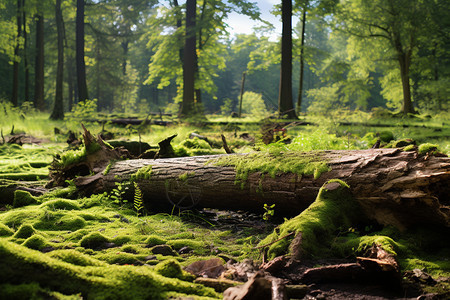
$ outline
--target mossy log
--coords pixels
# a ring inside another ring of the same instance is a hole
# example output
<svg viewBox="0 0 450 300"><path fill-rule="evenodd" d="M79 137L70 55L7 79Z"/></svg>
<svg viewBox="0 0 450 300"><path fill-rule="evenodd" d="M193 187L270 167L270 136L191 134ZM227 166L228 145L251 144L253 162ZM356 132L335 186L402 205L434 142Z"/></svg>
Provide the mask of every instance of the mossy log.
<svg viewBox="0 0 450 300"><path fill-rule="evenodd" d="M76 178L75 183L79 189L89 193L110 191L116 187L115 183L133 180L138 183L143 193L146 207L153 211L165 207L171 209L174 205L181 208L203 207L262 212L264 204L275 204L275 214L279 216L295 216L307 208L316 198L321 186L331 179L341 179L349 185L352 193L367 217L385 225L392 225L402 230L417 224L432 224L449 227L450 211L450 158L425 155L412 151L406 152L399 149L368 149L370 150L272 153L258 153L174 158L150 160L146 159L117 161L108 166L108 172L95 172L96 175Z"/></svg>

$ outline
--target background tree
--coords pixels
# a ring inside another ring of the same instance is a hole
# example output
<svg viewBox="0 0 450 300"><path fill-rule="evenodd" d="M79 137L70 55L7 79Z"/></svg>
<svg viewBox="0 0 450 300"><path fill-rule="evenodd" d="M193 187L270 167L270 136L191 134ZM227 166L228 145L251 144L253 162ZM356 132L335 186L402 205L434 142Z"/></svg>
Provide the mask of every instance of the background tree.
<svg viewBox="0 0 450 300"><path fill-rule="evenodd" d="M77 77L78 95L79 101L83 101L88 99L88 92L87 87L86 78L85 53L85 33L84 14L85 4L84 0L77 0L76 23L76 57Z"/></svg>
<svg viewBox="0 0 450 300"><path fill-rule="evenodd" d="M196 9L196 0L186 0L186 19L185 42L183 60L183 99L180 112L180 116L184 116L184 117L193 115L195 111L195 83L197 59L196 46Z"/></svg>
<svg viewBox="0 0 450 300"><path fill-rule="evenodd" d="M17 29L17 33L14 52L13 73L13 77L12 92L11 101L14 106L18 106L19 84L19 68L20 56L19 51L21 46L22 32L22 11L23 9L22 4L22 0L17 0L17 9L16 13Z"/></svg>
<svg viewBox="0 0 450 300"><path fill-rule="evenodd" d="M43 3L39 1L37 4L36 23L36 39L35 46L36 44L35 65L35 71L34 94L34 104L37 109L41 111L45 110L44 87L44 30L44 10Z"/></svg>
<svg viewBox="0 0 450 300"><path fill-rule="evenodd" d="M57 39L58 57L56 77L56 88L54 105L52 114L51 114L50 118L54 120L59 120L64 119L63 92L63 84L64 74L63 70L64 62L64 42L63 44L64 37L63 22L63 18L61 8L61 0L56 0L55 11L55 16L57 31Z"/></svg>
<svg viewBox="0 0 450 300"><path fill-rule="evenodd" d="M282 0L282 25L281 58L281 69L280 84L278 102L278 111L280 116L285 116L291 119L297 118L293 105L292 88L292 0Z"/></svg>
<svg viewBox="0 0 450 300"><path fill-rule="evenodd" d="M343 23L346 30L355 37L360 39L371 38L371 42L377 44L372 47L382 47L387 51L387 55L392 55L398 61L398 70L400 74L403 95L403 99L401 111L406 114L415 112L412 101L411 90L410 72L414 51L418 46L420 34L425 34L423 25L426 21L424 13L426 10L425 3L428 1L411 0L401 0L397 1L387 0L366 1L358 0L342 1L340 6L341 10L339 16Z"/></svg>

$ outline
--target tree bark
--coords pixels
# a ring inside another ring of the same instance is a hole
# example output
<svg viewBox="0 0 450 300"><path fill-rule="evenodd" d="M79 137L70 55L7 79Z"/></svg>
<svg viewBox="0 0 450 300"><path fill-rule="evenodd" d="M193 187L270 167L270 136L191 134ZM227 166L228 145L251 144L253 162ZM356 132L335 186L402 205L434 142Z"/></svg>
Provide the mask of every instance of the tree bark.
<svg viewBox="0 0 450 300"><path fill-rule="evenodd" d="M85 45L85 41L84 40L85 36L84 29L84 9L85 5L84 0L77 0L76 28L76 57L77 73L78 93L79 101L85 101L88 97L88 93L86 80L85 59L84 60L85 53L84 49Z"/></svg>
<svg viewBox="0 0 450 300"><path fill-rule="evenodd" d="M17 0L17 10L16 14L17 28L17 33L16 44L14 50L13 74L12 96L11 101L14 107L18 105L19 82L19 62L20 58L19 54L20 46L20 39L22 35L22 17L21 19L23 9L22 4L22 0Z"/></svg>
<svg viewBox="0 0 450 300"><path fill-rule="evenodd" d="M57 48L58 54L57 67L56 82L55 101L53 111L50 118L54 120L60 120L64 119L63 96L64 65L64 47L63 42L64 38L63 34L63 19L61 7L61 0L56 0L55 13L56 24L57 30Z"/></svg>
<svg viewBox="0 0 450 300"><path fill-rule="evenodd" d="M34 105L38 110L43 111L45 107L44 96L44 21L43 8L39 7L37 16L36 25L36 46L35 69L35 90ZM43 4L39 4L40 7Z"/></svg>
<svg viewBox="0 0 450 300"><path fill-rule="evenodd" d="M306 13L308 2L305 2L303 9L302 16L302 24L300 52L300 69L299 86L297 102L297 113L300 113L301 111L302 100L303 92L304 70L304 49L305 33L306 17Z"/></svg>
<svg viewBox="0 0 450 300"><path fill-rule="evenodd" d="M196 0L186 0L186 29L183 64L183 98L180 116L184 117L188 117L193 115L195 111L195 67L197 63L196 46L196 33L195 29L196 23Z"/></svg>
<svg viewBox="0 0 450 300"><path fill-rule="evenodd" d="M263 212L264 204L276 204L275 213L279 216L296 216L314 201L321 186L331 179L341 179L350 185L353 194L368 217L384 225L392 225L402 230L418 224L435 224L449 226L450 209L448 195L450 191L450 158L419 155L416 151L405 152L400 149L370 149L350 151L320 151L312 153L287 153L283 155L295 155L300 158L311 154L327 162L331 169L316 179L311 176L288 173L277 174L274 179L270 175L261 176L260 172L250 173L243 186L236 182L236 172L233 166L225 167L214 164L224 156L220 155L149 160L132 160L118 161L111 166L108 174L103 176L103 170L107 165L91 164L96 170L85 166L87 176L91 170L98 175L76 178L75 182L79 189L89 193L111 191L117 181L128 181L141 167L152 166L150 179L136 179L144 195L144 200L149 210L170 209L175 205L181 208L202 207ZM245 159L246 154L237 154ZM80 169L79 164L75 169ZM71 173L65 170L65 174ZM108 156L99 155L103 158Z"/></svg>
<svg viewBox="0 0 450 300"><path fill-rule="evenodd" d="M293 105L292 86L292 0L282 0L282 34L281 57L281 68L279 93L278 104L278 112L280 116L286 116L290 119L294 119L297 118Z"/></svg>
<svg viewBox="0 0 450 300"><path fill-rule="evenodd" d="M24 96L25 101L29 101L30 96L29 87L29 68L28 59L27 48L28 42L26 24L26 17L25 0L22 0L23 14L23 26L24 46L23 56L24 58L25 78L25 98Z"/></svg>

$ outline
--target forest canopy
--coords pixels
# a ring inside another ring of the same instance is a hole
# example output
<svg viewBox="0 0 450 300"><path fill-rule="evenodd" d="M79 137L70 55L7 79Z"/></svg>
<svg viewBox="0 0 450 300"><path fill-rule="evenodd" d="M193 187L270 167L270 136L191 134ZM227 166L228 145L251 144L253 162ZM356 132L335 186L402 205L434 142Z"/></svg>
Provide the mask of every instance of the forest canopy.
<svg viewBox="0 0 450 300"><path fill-rule="evenodd" d="M263 19L258 2L242 0L223 1L211 0L186 1L98 0L63 0L59 1L8 0L0 2L0 79L0 98L17 106L30 102L41 111L54 111L52 117L61 118L79 102L88 99L96 101L98 111L128 113L159 110L170 113L195 111L201 113L227 113L238 110L241 88L261 96L264 102L262 115L278 112L284 114L281 103L285 102L298 113L328 113L339 108L369 111L376 107L407 113L421 112L433 114L448 110L450 71L450 26L448 18L450 2L441 0L410 1L314 0L281 1L270 10L283 23L294 20L291 30L283 31L282 35L274 33L274 25ZM283 63L282 52L289 48L291 52L291 78L283 76L281 82L291 84L292 95L283 96L279 103L280 67ZM253 34L237 34L229 24L230 14L238 14L242 20L255 20L265 25L254 29ZM282 47L282 36L293 37L290 45ZM241 80L245 72L245 87ZM283 4L292 3L292 8Z"/></svg>

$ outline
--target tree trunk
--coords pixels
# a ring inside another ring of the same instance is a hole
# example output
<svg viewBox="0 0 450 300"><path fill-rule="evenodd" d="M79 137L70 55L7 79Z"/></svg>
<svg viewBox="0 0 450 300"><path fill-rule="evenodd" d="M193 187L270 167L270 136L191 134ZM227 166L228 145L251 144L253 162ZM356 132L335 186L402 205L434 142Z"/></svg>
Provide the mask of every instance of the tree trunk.
<svg viewBox="0 0 450 300"><path fill-rule="evenodd" d="M85 53L84 49L85 45L85 41L84 40L85 36L84 29L84 9L85 5L84 0L77 0L76 26L76 57L77 73L78 93L79 101L85 101L88 97L88 93L86 80L85 59L84 60Z"/></svg>
<svg viewBox="0 0 450 300"><path fill-rule="evenodd" d="M41 111L45 110L44 93L44 21L43 8L39 7L38 11L36 23L36 46L35 69L35 93L34 104L37 109Z"/></svg>
<svg viewBox="0 0 450 300"><path fill-rule="evenodd" d="M109 154L94 154L103 160L103 165L93 159L74 166L72 170L85 170L86 177L78 177L75 182L79 189L88 193L110 191L116 187L115 183L128 181L140 168L152 166L146 179L138 176L135 180L143 192L146 205L152 211L162 208L170 209L174 206L181 208L202 207L263 212L264 204L275 204L275 214L280 217L297 215L304 210L314 201L321 186L331 179L340 179L349 184L354 195L368 217L384 225L392 225L402 230L417 224L436 224L449 226L450 206L448 195L450 191L450 158L420 155L414 151L405 152L400 149L370 149L368 150L342 151L292 152L284 153L283 157L291 157L301 160L311 156L322 161L326 161L331 170L322 174L316 179L311 175L300 176L292 173L277 173L275 177L263 175L259 172L250 173L244 183L236 182L236 171L234 166L219 166L217 162L231 155L219 155L150 160L146 159L118 161L111 165L107 176L103 174ZM235 154L242 156L242 160L254 160L249 154ZM70 170L66 169L59 174L71 174ZM60 183L70 178L59 178ZM89 176L91 171L97 175ZM117 158L117 153L110 157Z"/></svg>
<svg viewBox="0 0 450 300"><path fill-rule="evenodd" d="M28 41L27 38L26 19L25 0L23 0L22 4L23 10L23 26L24 46L23 56L24 58L25 78L25 98L24 96L25 101L29 101L30 97L29 86L29 68L27 50Z"/></svg>
<svg viewBox="0 0 450 300"><path fill-rule="evenodd" d="M20 58L19 54L20 46L20 39L22 35L22 22L21 18L22 14L22 0L17 0L17 10L16 14L17 28L17 35L16 44L14 50L13 76L12 96L11 101L14 107L18 105L19 82L19 62Z"/></svg>
<svg viewBox="0 0 450 300"><path fill-rule="evenodd" d="M184 117L188 117L193 115L195 111L195 67L197 63L196 46L196 33L195 29L196 23L196 0L186 0L186 30L183 65L183 98L180 116Z"/></svg>
<svg viewBox="0 0 450 300"><path fill-rule="evenodd" d="M404 114L411 113L415 113L415 111L412 102L411 94L410 79L409 72L411 60L411 53L405 53L403 52L398 54L398 58L400 66L401 77L403 93L403 100L402 111Z"/></svg>
<svg viewBox="0 0 450 300"><path fill-rule="evenodd" d="M306 19L307 1L304 5L302 15L302 24L300 52L300 67L299 86L297 104L297 113L301 113L302 98L303 94L303 90L304 68L304 51L305 31Z"/></svg>
<svg viewBox="0 0 450 300"><path fill-rule="evenodd" d="M282 0L282 29L281 64L280 87L279 86L278 111L280 116L286 116L290 119L294 119L297 118L293 105L292 88L292 0Z"/></svg>
<svg viewBox="0 0 450 300"><path fill-rule="evenodd" d="M55 12L55 16L57 32L57 44L58 58L57 63L56 84L55 99L54 108L50 118L54 120L60 120L64 119L63 96L63 84L64 74L63 70L64 62L64 51L63 38L64 40L63 31L63 18L61 8L61 0L56 0Z"/></svg>

